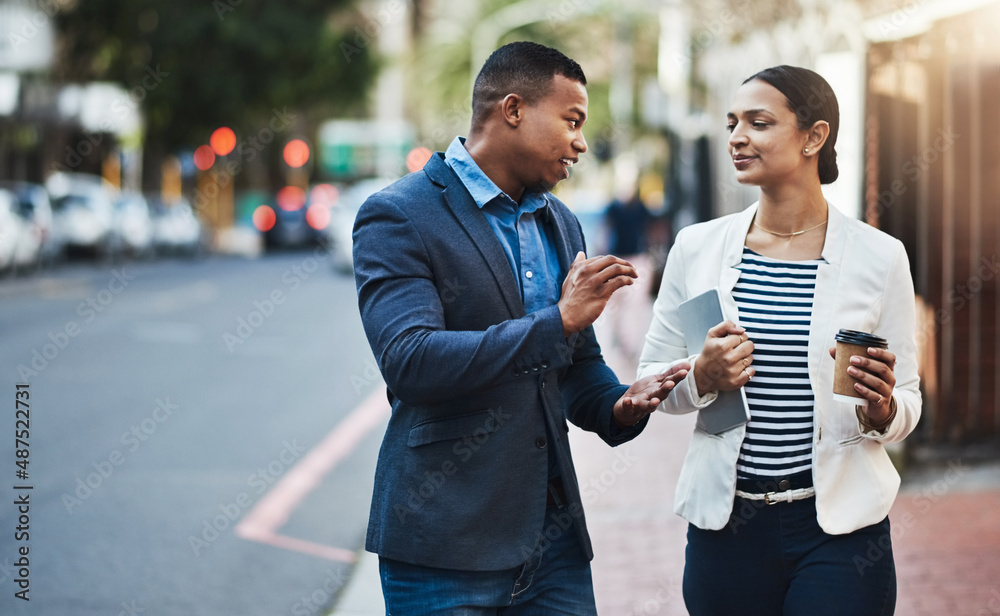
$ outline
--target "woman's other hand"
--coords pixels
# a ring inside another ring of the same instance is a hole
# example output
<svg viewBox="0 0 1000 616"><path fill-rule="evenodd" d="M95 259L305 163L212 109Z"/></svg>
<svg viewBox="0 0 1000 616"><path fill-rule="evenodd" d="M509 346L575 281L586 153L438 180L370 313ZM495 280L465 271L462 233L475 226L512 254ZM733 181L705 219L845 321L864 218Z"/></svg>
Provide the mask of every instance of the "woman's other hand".
<svg viewBox="0 0 1000 616"><path fill-rule="evenodd" d="M694 365L694 374L699 396L703 396L713 391L728 391L738 389L751 380L755 372L752 366L754 345L745 333L745 329L727 320L709 330L703 348Z"/></svg>

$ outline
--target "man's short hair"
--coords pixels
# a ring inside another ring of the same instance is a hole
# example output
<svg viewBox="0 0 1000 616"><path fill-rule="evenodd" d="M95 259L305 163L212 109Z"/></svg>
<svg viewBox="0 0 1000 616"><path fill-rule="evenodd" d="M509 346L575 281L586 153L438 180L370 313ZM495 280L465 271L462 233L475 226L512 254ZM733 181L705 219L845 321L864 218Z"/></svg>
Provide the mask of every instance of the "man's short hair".
<svg viewBox="0 0 1000 616"><path fill-rule="evenodd" d="M493 52L484 64L475 81L472 102L473 113L472 122L473 127L479 126L489 115L497 104L509 94L517 94L530 105L547 95L556 74L586 85L586 78L579 64L555 49L531 42L521 41L505 45Z"/></svg>

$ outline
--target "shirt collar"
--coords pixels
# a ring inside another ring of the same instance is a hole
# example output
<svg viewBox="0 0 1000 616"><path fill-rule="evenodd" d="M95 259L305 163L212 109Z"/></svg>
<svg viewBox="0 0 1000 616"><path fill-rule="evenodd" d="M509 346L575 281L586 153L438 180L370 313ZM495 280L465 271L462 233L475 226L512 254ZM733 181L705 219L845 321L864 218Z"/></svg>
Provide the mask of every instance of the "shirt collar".
<svg viewBox="0 0 1000 616"><path fill-rule="evenodd" d="M522 213L529 213L547 207L546 193L525 193L520 206L497 186L481 169L469 153L465 147L465 138L456 136L445 152L445 162L454 170L456 174L469 191L480 210L496 198L501 197L512 204Z"/></svg>

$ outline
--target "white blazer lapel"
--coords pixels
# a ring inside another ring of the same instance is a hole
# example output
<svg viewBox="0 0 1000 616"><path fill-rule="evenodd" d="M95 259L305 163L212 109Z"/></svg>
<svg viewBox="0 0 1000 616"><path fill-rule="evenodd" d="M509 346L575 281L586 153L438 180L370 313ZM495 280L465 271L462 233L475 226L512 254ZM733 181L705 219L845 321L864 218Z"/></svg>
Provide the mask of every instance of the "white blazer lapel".
<svg viewBox="0 0 1000 616"><path fill-rule="evenodd" d="M739 279L741 272L737 267L742 261L742 257L746 236L758 207L759 201L750 206L733 218L726 232L719 274L719 287L723 313L726 318L738 324L738 310L735 300L732 296L732 290Z"/></svg>

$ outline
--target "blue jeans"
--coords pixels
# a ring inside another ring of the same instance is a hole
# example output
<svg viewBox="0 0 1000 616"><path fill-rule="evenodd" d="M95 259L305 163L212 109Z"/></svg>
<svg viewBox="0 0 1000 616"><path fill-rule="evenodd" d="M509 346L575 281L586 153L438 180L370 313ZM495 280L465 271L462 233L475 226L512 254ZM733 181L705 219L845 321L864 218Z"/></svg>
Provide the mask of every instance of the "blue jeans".
<svg viewBox="0 0 1000 616"><path fill-rule="evenodd" d="M546 615L597 616L590 564L580 545L573 527L566 528L552 517L566 510L550 506L546 512L546 521L542 532L546 539L539 541L524 565L508 570L483 572L442 569L415 565L380 557L379 565L387 616L484 616L488 615L525 616Z"/></svg>
<svg viewBox="0 0 1000 616"><path fill-rule="evenodd" d="M683 588L685 603L691 616L714 616L736 614L743 616L889 616L895 611L896 581L888 519L845 535L829 535L820 528L816 519L815 498L771 505L736 497L729 526L717 531L708 531L689 525Z"/></svg>

